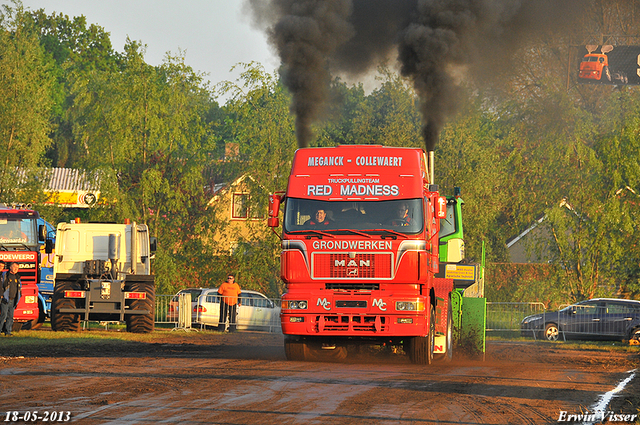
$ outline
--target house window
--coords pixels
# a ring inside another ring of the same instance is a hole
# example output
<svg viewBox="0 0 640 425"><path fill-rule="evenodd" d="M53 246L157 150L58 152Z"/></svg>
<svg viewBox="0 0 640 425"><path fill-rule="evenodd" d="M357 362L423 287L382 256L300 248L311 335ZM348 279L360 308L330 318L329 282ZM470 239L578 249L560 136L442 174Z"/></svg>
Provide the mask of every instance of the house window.
<svg viewBox="0 0 640 425"><path fill-rule="evenodd" d="M261 219L266 217L265 208L262 206L255 203L255 201L250 198L248 194L236 193L233 196L232 215L232 219Z"/></svg>
<svg viewBox="0 0 640 425"><path fill-rule="evenodd" d="M233 194L232 218L237 219L244 219L248 218L248 194Z"/></svg>

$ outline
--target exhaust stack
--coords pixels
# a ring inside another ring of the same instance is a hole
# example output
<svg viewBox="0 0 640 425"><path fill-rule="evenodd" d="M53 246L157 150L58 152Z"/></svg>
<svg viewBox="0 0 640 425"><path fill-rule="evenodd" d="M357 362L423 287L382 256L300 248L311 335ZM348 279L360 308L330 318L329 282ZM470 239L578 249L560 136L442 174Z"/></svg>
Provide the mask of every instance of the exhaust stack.
<svg viewBox="0 0 640 425"><path fill-rule="evenodd" d="M429 151L428 154L429 162L428 160L429 174L429 183L431 184L435 184L435 176L434 159L435 155L433 150Z"/></svg>

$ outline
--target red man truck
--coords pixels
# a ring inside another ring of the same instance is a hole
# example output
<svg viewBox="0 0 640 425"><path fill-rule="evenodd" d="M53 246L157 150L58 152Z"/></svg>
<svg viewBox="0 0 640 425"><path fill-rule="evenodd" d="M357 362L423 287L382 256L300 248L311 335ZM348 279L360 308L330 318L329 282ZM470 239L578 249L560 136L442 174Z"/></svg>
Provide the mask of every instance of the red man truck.
<svg viewBox="0 0 640 425"><path fill-rule="evenodd" d="M452 297L455 281L440 269L440 220L446 219L451 201L440 195L433 179L433 154L430 160L422 149L366 145L325 147L296 150L286 191L270 195L268 226L279 227L279 209L283 206L281 270L281 278L286 285L286 292L282 297L281 322L287 358L295 360L316 359L344 359L351 350L357 351L362 344L401 346L415 364L430 364L436 355L450 360L452 353ZM463 243L451 244L460 250L458 262L463 256Z"/></svg>
<svg viewBox="0 0 640 425"><path fill-rule="evenodd" d="M46 231L44 226L38 226L37 221L39 217L38 212L18 206L0 206L0 258L7 263L16 262L19 266L19 272L22 284L22 296L14 312L14 330L35 328L44 321L44 316L40 311L38 303L38 289L37 284L40 280L40 245L46 238Z"/></svg>

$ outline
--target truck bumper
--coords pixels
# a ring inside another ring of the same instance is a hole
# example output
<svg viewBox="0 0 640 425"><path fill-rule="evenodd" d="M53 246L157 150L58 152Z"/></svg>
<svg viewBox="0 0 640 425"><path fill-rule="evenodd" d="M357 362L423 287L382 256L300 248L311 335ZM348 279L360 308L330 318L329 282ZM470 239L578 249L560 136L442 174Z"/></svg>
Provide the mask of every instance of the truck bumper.
<svg viewBox="0 0 640 425"><path fill-rule="evenodd" d="M310 313L302 314L297 313L281 313L281 323L283 334L288 335L311 336L380 337L409 336L426 336L428 332L426 315L418 314L398 314L376 315L368 314L364 315L350 314L316 314Z"/></svg>

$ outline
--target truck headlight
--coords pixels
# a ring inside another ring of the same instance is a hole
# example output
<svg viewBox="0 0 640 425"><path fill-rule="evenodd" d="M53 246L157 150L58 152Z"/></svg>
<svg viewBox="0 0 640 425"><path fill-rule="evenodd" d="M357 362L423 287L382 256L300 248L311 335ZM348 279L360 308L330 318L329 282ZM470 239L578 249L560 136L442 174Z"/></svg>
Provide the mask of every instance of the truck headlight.
<svg viewBox="0 0 640 425"><path fill-rule="evenodd" d="M37 301L36 300L35 296L25 296L25 303L28 304L33 304Z"/></svg>
<svg viewBox="0 0 640 425"><path fill-rule="evenodd" d="M421 301L396 301L395 306L396 311L424 311L424 303Z"/></svg>
<svg viewBox="0 0 640 425"><path fill-rule="evenodd" d="M302 310L306 310L308 307L308 302L305 300L284 300L286 301L282 301L282 309Z"/></svg>

